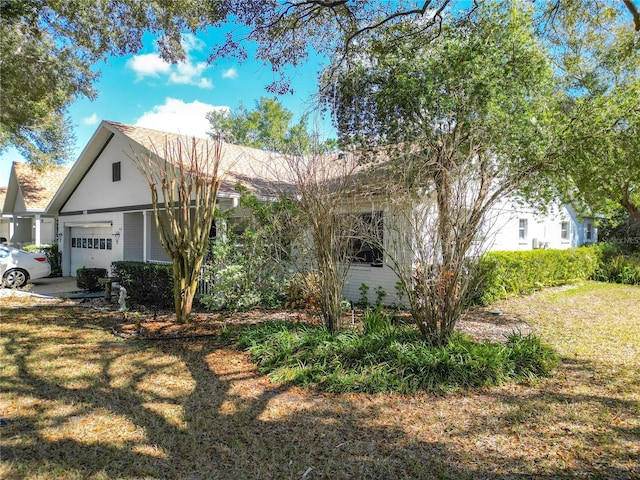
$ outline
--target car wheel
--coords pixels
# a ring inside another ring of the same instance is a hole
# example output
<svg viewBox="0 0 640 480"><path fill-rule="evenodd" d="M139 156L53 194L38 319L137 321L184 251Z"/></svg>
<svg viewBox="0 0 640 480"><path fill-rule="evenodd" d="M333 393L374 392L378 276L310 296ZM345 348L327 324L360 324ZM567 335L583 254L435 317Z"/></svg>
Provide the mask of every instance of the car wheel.
<svg viewBox="0 0 640 480"><path fill-rule="evenodd" d="M23 286L28 282L29 276L27 272L23 270L19 269L12 269L4 273L3 279L3 285L10 288L19 288Z"/></svg>

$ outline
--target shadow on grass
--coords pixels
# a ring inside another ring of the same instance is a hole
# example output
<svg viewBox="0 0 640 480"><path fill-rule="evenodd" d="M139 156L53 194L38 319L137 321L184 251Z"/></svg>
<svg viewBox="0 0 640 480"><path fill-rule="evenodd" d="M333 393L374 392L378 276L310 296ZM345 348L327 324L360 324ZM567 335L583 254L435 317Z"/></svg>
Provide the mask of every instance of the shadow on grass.
<svg viewBox="0 0 640 480"><path fill-rule="evenodd" d="M562 468L552 474L536 472L525 454L508 460L505 468L497 468L498 454L462 450L446 438L424 438L420 432L409 434L412 425L392 418L384 406L374 409L361 408L365 395L327 395L273 386L248 363L245 356L214 339L157 343L128 342L108 335L114 313L100 313L90 309L37 306L4 311L2 330L2 361L6 366L2 378L3 405L15 412L2 436L2 460L8 467L5 478L26 478L46 475L57 478L191 478L196 479L373 478L555 478L560 475L590 476L600 472L586 463ZM606 405L614 399L529 390L526 396L492 392L496 400L511 405L523 405L532 410L551 403L596 402ZM490 429L505 433L514 422L529 423L531 418L476 416L472 424L460 427L461 435L480 438ZM446 398L422 395L424 404L446 402ZM613 467L605 473L624 478L630 472ZM638 432L620 433L632 439Z"/></svg>

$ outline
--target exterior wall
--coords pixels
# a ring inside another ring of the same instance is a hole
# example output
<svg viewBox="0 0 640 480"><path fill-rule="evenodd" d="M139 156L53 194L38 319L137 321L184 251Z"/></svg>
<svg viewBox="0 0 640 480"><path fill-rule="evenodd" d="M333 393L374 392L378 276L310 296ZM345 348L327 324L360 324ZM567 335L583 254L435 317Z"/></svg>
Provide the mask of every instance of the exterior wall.
<svg viewBox="0 0 640 480"><path fill-rule="evenodd" d="M13 235L9 237L9 243L16 248L20 248L33 243L33 218L29 217L14 217L13 222Z"/></svg>
<svg viewBox="0 0 640 480"><path fill-rule="evenodd" d="M164 250L160 242L158 230L154 218L153 214L150 213L147 217L148 226L147 229L148 233L147 240L148 261L163 262L170 262L170 259Z"/></svg>
<svg viewBox="0 0 640 480"><path fill-rule="evenodd" d="M144 216L143 212L125 212L123 215L123 232L122 236L123 248L123 260L136 261L144 261Z"/></svg>
<svg viewBox="0 0 640 480"><path fill-rule="evenodd" d="M7 243L9 242L10 232L10 223L9 219L4 218L0 218L0 237L5 238Z"/></svg>
<svg viewBox="0 0 640 480"><path fill-rule="evenodd" d="M542 248L565 249L579 246L597 241L597 229L592 218L580 219L571 207L563 206L551 208L547 214L538 213L530 208L522 207L510 202L505 202L494 208L489 216L487 231L488 246L489 250L527 250L535 248ZM562 237L562 223L566 221L566 238ZM591 229L591 240L586 239L587 228ZM524 221L524 238L522 238L521 231L523 225L520 221Z"/></svg>
<svg viewBox="0 0 640 480"><path fill-rule="evenodd" d="M592 218L581 219L570 206L553 207L547 214L541 214L532 209L519 206L512 202L506 201L493 209L483 229L486 250L530 250L534 248L544 248L565 249L579 246L597 241L597 229ZM376 289L381 286L386 293L384 303L388 305L393 304L406 303L406 297L401 303L397 297L396 286L399 277L387 265L380 267L358 264L353 264L350 269L343 294L346 299L355 302L359 300L361 293L359 289L363 282L369 287L368 298L370 303L376 302ZM390 249L390 234L385 223L385 248ZM524 238L520 238L521 220L525 221ZM563 238L562 223L566 221L565 238ZM591 239L587 241L587 231L590 227ZM411 255L408 248L405 255ZM398 243L395 248L403 248ZM388 219L389 212L385 211Z"/></svg>
<svg viewBox="0 0 640 480"><path fill-rule="evenodd" d="M89 210L123 207L129 207L137 205L147 205L151 203L151 197L148 184L126 153L131 151L129 144L118 136L114 136L97 160L89 170L61 210L61 213L91 211ZM116 162L121 162L121 181L112 181L112 164Z"/></svg>
<svg viewBox="0 0 640 480"><path fill-rule="evenodd" d="M387 293L383 300L385 305L399 304L400 302L397 296L395 286L399 279L392 270L386 265L379 267L360 265L352 265L349 272L343 293L344 298L355 303L359 300L361 293L359 289L363 283L369 287L368 294L368 299L371 304L375 303L376 299L376 289L381 288Z"/></svg>

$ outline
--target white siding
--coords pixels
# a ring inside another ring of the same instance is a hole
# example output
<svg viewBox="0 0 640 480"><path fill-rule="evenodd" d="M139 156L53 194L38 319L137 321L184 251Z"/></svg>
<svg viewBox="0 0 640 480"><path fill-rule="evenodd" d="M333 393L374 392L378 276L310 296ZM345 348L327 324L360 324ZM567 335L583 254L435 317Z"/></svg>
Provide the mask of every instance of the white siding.
<svg viewBox="0 0 640 480"><path fill-rule="evenodd" d="M123 231L122 235L123 249L123 260L140 261L144 261L144 216L142 212L123 213Z"/></svg>
<svg viewBox="0 0 640 480"><path fill-rule="evenodd" d="M131 146L118 136L114 136L100 156L87 173L61 210L61 213L86 211L97 209L120 207L128 207L138 205L147 205L151 203L151 197L148 184L144 178L127 155L131 153ZM112 182L112 166L113 162L121 162L121 181Z"/></svg>
<svg viewBox="0 0 640 480"><path fill-rule="evenodd" d="M376 299L376 289L381 286L387 294L383 300L386 305L401 303L397 297L395 286L398 281L397 275L387 266L376 267L357 265L353 265L350 269L343 295L348 301L357 302L361 295L360 288L363 283L369 287L368 294L368 299L371 304L375 303Z"/></svg>

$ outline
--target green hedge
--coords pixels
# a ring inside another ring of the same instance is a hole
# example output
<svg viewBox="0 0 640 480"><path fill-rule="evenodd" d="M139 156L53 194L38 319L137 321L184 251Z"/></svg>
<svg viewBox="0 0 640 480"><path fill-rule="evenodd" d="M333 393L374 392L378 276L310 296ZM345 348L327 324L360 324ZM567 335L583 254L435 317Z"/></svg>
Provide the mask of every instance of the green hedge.
<svg viewBox="0 0 640 480"><path fill-rule="evenodd" d="M91 268L84 267L77 269L76 278L77 287L83 290L93 292L99 291L103 288L99 283L99 279L107 277L107 270L103 268Z"/></svg>
<svg viewBox="0 0 640 480"><path fill-rule="evenodd" d="M130 303L136 305L143 305L150 308L169 308L173 306L173 272L172 265L144 263L145 262L124 261L112 262L112 270L113 276L120 279L120 284L127 289L127 298Z"/></svg>
<svg viewBox="0 0 640 480"><path fill-rule="evenodd" d="M602 253L598 248L590 247L581 247L564 250L557 250L495 251L484 254L480 261L481 287L474 301L485 305L510 296L529 293L544 287L560 285L593 278L600 265Z"/></svg>

